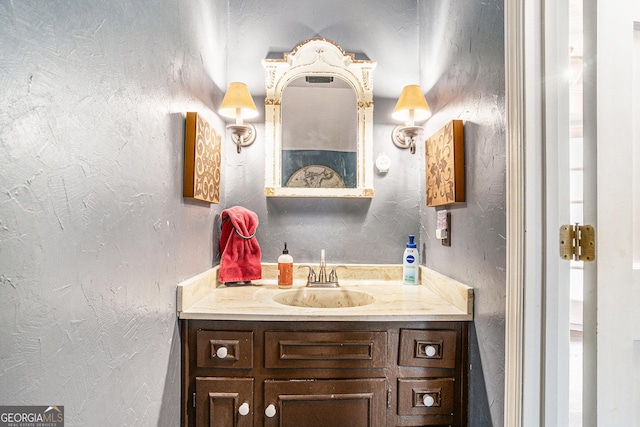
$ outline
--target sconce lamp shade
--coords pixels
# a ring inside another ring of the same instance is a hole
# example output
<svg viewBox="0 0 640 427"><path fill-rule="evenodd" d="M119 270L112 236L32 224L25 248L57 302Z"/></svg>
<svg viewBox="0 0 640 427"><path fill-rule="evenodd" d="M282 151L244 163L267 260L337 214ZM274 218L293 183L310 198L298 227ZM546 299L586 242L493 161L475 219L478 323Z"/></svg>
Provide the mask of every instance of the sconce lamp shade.
<svg viewBox="0 0 640 427"><path fill-rule="evenodd" d="M427 119L431 116L431 112L425 98L419 85L409 85L404 87L392 114L392 117L397 120L406 122L423 121Z"/></svg>
<svg viewBox="0 0 640 427"><path fill-rule="evenodd" d="M239 118L236 116L238 108L240 111L240 118L253 118L258 116L258 112L254 102L245 83L237 82L231 82L220 106L219 110L219 114L228 118Z"/></svg>

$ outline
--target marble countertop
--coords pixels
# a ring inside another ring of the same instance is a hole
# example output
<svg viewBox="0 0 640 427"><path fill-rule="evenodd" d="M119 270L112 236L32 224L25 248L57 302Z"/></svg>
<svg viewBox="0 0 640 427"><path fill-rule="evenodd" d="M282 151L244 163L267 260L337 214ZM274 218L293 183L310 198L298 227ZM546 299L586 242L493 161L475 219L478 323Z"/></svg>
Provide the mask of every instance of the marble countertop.
<svg viewBox="0 0 640 427"><path fill-rule="evenodd" d="M340 289L364 292L374 297L375 301L370 304L357 307L325 308L299 307L280 304L274 301L272 297L291 290L279 289L277 285L277 265L264 263L263 268L263 278L248 286L228 287L217 283L217 266L178 285L177 290L178 316L182 319L280 321L298 320L303 321L469 321L473 319L473 289L446 276L421 266L420 271L420 285L403 285L401 279L402 265L350 265L340 271ZM295 269L293 290L305 289L306 281L304 273Z"/></svg>

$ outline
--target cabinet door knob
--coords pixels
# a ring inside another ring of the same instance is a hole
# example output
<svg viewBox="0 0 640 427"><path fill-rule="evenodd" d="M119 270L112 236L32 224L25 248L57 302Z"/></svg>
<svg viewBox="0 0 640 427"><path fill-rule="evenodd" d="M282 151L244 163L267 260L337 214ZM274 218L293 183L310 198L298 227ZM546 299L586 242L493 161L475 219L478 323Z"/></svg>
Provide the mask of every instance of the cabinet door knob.
<svg viewBox="0 0 640 427"><path fill-rule="evenodd" d="M436 352L436 350L434 346L428 345L425 350L425 354L429 357L431 357L435 356Z"/></svg>
<svg viewBox="0 0 640 427"><path fill-rule="evenodd" d="M242 416L246 416L249 412L250 408L248 403L247 402L243 402L245 403L241 404L238 410L238 413Z"/></svg>
<svg viewBox="0 0 640 427"><path fill-rule="evenodd" d="M423 400L424 405L428 407L432 407L433 406L435 402L434 398L430 395L426 394L428 395L424 395Z"/></svg>
<svg viewBox="0 0 640 427"><path fill-rule="evenodd" d="M216 350L216 354L218 358L223 359L227 357L228 351L226 347L220 347Z"/></svg>
<svg viewBox="0 0 640 427"><path fill-rule="evenodd" d="M265 415L269 418L271 418L275 416L276 414L276 409L274 405L272 404L271 404L267 406L265 410Z"/></svg>

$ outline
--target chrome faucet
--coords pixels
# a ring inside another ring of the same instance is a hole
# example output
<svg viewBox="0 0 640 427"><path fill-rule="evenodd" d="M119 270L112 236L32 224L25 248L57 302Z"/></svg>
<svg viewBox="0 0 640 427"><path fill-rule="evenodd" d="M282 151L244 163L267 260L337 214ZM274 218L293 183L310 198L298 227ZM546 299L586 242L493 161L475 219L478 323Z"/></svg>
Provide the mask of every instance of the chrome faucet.
<svg viewBox="0 0 640 427"><path fill-rule="evenodd" d="M317 277L312 265L300 265L299 268L308 268L309 272L306 286L311 287L339 287L338 279L336 269L340 267L347 267L343 265L337 265L333 267L327 279L325 255L325 250L322 248L321 253L318 276Z"/></svg>

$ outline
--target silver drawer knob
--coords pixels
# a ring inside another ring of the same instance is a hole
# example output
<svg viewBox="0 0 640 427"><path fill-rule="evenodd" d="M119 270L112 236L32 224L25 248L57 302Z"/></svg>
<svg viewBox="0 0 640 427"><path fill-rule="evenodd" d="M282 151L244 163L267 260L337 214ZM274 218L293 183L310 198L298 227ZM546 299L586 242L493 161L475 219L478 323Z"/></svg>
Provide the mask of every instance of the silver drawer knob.
<svg viewBox="0 0 640 427"><path fill-rule="evenodd" d="M265 415L269 418L271 418L275 416L276 414L276 409L274 405L272 404L271 404L267 406L265 410Z"/></svg>
<svg viewBox="0 0 640 427"><path fill-rule="evenodd" d="M430 395L429 396L428 394L423 397L423 401L424 405L428 407L432 407L435 403L435 402L434 398Z"/></svg>
<svg viewBox="0 0 640 427"><path fill-rule="evenodd" d="M219 347L216 352L216 356L221 359L223 359L227 357L228 351L226 347Z"/></svg>
<svg viewBox="0 0 640 427"><path fill-rule="evenodd" d="M245 403L241 404L238 410L238 413L242 416L246 416L249 412L250 408L248 403L247 402L243 402Z"/></svg>

